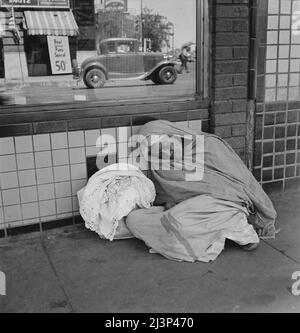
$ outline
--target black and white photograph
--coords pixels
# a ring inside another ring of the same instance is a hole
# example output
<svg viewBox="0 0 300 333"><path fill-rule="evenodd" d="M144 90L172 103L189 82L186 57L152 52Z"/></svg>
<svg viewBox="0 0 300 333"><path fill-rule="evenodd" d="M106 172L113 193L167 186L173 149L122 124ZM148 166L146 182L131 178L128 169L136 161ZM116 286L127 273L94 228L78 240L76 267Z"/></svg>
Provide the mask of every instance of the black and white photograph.
<svg viewBox="0 0 300 333"><path fill-rule="evenodd" d="M300 313L300 0L0 0L0 319L5 314L101 314L97 327L102 330L118 328L126 331L203 329L199 314L267 314Z"/></svg>

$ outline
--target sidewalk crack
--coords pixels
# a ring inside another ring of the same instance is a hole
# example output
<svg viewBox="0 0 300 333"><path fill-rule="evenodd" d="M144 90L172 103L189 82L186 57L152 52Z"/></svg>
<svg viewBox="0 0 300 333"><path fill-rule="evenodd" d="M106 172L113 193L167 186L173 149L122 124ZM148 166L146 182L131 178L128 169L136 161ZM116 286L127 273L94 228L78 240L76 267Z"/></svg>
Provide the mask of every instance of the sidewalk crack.
<svg viewBox="0 0 300 333"><path fill-rule="evenodd" d="M61 280L60 279L53 262L48 251L43 239L41 239L41 245L44 251L51 268L52 268L54 274L56 278L60 288L67 302L67 304L71 313L75 313L75 311L68 295L65 289Z"/></svg>
<svg viewBox="0 0 300 333"><path fill-rule="evenodd" d="M285 251L279 249L267 242L268 241L263 240L264 243L269 246L273 249L281 254L295 263L299 265L300 265L300 262L297 260L293 258L287 254L286 253Z"/></svg>

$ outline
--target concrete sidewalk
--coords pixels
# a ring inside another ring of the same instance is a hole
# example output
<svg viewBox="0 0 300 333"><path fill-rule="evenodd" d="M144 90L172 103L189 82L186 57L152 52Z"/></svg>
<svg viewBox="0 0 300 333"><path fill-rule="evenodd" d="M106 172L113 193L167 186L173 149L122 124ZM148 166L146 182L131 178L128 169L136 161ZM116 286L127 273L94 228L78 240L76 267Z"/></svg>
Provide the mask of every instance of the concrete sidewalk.
<svg viewBox="0 0 300 333"><path fill-rule="evenodd" d="M272 196L279 216L277 226L282 230L275 241L262 242L258 250L254 252L245 252L236 246L230 244L215 262L209 264L199 263L194 264L173 262L158 255L151 255L143 243L137 240L116 241L112 243L101 240L95 234L85 230L83 226L57 230L47 233L16 237L0 241L0 269L6 273L7 281L7 296L0 296L0 312L100 312L109 313L128 312L132 313L139 312L185 312L300 312L300 296L293 296L291 290L293 284L292 275L295 271L300 271L300 192Z"/></svg>

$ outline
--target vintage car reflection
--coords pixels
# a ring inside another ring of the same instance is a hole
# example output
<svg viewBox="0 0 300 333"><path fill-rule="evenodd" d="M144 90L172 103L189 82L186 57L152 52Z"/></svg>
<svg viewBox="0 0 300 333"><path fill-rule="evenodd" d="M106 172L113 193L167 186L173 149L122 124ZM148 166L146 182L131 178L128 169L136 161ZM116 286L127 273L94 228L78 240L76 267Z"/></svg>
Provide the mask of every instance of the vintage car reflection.
<svg viewBox="0 0 300 333"><path fill-rule="evenodd" d="M148 52L144 53L139 51L139 41L136 39L122 38L113 38L104 40L99 44L98 56L87 58L79 67L76 62L73 65L73 74L75 79L79 80L83 79L83 81L88 88L98 88L103 87L107 79L128 79L133 78L143 80L151 80L156 84L173 84L177 78L176 62L169 60L163 53Z"/></svg>

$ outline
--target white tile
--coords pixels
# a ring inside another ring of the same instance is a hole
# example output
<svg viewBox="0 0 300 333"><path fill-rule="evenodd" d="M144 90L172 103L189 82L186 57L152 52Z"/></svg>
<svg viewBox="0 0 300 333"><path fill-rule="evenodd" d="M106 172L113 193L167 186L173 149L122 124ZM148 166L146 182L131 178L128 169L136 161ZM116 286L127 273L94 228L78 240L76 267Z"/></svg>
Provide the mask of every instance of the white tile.
<svg viewBox="0 0 300 333"><path fill-rule="evenodd" d="M68 166L60 166L58 167L54 167L54 174L55 182L61 182L65 181L70 180L70 167Z"/></svg>
<svg viewBox="0 0 300 333"><path fill-rule="evenodd" d="M90 147L96 146L96 143L100 135L100 130L88 130L90 131L85 131L85 136L86 146L92 146Z"/></svg>
<svg viewBox="0 0 300 333"><path fill-rule="evenodd" d="M128 140L131 135L131 128L129 127L120 127L118 128L117 129L117 141L120 142L128 142Z"/></svg>
<svg viewBox="0 0 300 333"><path fill-rule="evenodd" d="M72 198L65 198L63 199L57 199L56 201L57 209L57 213L59 214L68 213L72 212Z"/></svg>
<svg viewBox="0 0 300 333"><path fill-rule="evenodd" d="M0 138L0 155L5 155L14 154L15 152L14 141L12 137L8 137L10 138Z"/></svg>
<svg viewBox="0 0 300 333"><path fill-rule="evenodd" d="M0 230L3 230L4 226L4 212L2 208L0 208Z"/></svg>
<svg viewBox="0 0 300 333"><path fill-rule="evenodd" d="M79 164L75 165L71 165L71 178L72 180L85 179L87 178L87 175L86 164Z"/></svg>
<svg viewBox="0 0 300 333"><path fill-rule="evenodd" d="M70 149L70 163L73 164L77 164L84 163L86 158L85 153L85 149L83 148L72 148L74 149Z"/></svg>
<svg viewBox="0 0 300 333"><path fill-rule="evenodd" d="M4 212L5 222L7 223L11 222L18 221L22 220L21 207L20 205L18 205L14 206L4 207Z"/></svg>
<svg viewBox="0 0 300 333"><path fill-rule="evenodd" d="M16 149L16 153L22 153L31 152L33 151L33 147L32 138L31 136L24 136L22 137L16 137L15 140Z"/></svg>
<svg viewBox="0 0 300 333"><path fill-rule="evenodd" d="M77 195L77 192L82 189L82 188L86 186L87 183L86 179L84 179L80 180L72 181L72 194L73 196Z"/></svg>
<svg viewBox="0 0 300 333"><path fill-rule="evenodd" d="M51 137L52 149L63 149L68 148L68 143L67 134L65 133L54 133L56 134L51 134Z"/></svg>
<svg viewBox="0 0 300 333"><path fill-rule="evenodd" d="M39 200L46 200L55 199L55 189L54 184L48 184L46 185L39 185L38 188L38 192Z"/></svg>
<svg viewBox="0 0 300 333"><path fill-rule="evenodd" d="M27 170L25 171L20 171L19 174L19 181L20 187L31 186L36 184L36 177L35 170Z"/></svg>
<svg viewBox="0 0 300 333"><path fill-rule="evenodd" d="M69 145L70 148L79 147L84 147L84 132L82 131L77 131L75 132L70 132L68 133Z"/></svg>
<svg viewBox="0 0 300 333"><path fill-rule="evenodd" d="M69 165L69 159L68 150L64 149L60 150L53 150L52 152L53 160L53 164L56 166Z"/></svg>
<svg viewBox="0 0 300 333"><path fill-rule="evenodd" d="M13 189L9 190L6 190L2 191L3 206L7 206L20 204L20 196L19 189Z"/></svg>
<svg viewBox="0 0 300 333"><path fill-rule="evenodd" d="M24 204L22 205L23 219L31 219L39 217L39 207L37 201L36 203Z"/></svg>
<svg viewBox="0 0 300 333"><path fill-rule="evenodd" d="M9 173L4 173L0 174L0 188L5 189L17 188L18 186L18 179L17 172L11 172Z"/></svg>
<svg viewBox="0 0 300 333"><path fill-rule="evenodd" d="M52 159L51 152L49 151L42 151L44 152L39 152L35 153L35 158L36 168L52 167Z"/></svg>
<svg viewBox="0 0 300 333"><path fill-rule="evenodd" d="M37 169L36 172L37 178L37 182L39 185L42 184L46 184L53 183L54 181L53 176L53 172L52 168L45 168L43 169Z"/></svg>
<svg viewBox="0 0 300 333"><path fill-rule="evenodd" d="M73 202L73 211L75 212L79 212L79 202L77 197L74 197L72 198Z"/></svg>
<svg viewBox="0 0 300 333"><path fill-rule="evenodd" d="M55 221L57 219L56 215L52 215L52 216L41 217L41 222L44 223L52 221Z"/></svg>
<svg viewBox="0 0 300 333"><path fill-rule="evenodd" d="M71 195L71 183L69 182L64 182L60 183L56 183L55 186L55 192L56 198L61 198L70 197Z"/></svg>
<svg viewBox="0 0 300 333"><path fill-rule="evenodd" d="M99 148L95 147L86 147L86 156L89 157L93 156L97 156L97 155L99 152L100 151Z"/></svg>
<svg viewBox="0 0 300 333"><path fill-rule="evenodd" d="M37 202L38 200L37 190L36 187L25 187L27 188L22 188L20 189L21 199L21 203L30 203Z"/></svg>
<svg viewBox="0 0 300 333"><path fill-rule="evenodd" d="M16 160L15 155L6 155L4 156L0 156L0 172L5 172L16 171Z"/></svg>
<svg viewBox="0 0 300 333"><path fill-rule="evenodd" d="M37 135L33 136L34 146L34 150L37 151L44 151L49 150L51 149L50 140L50 135L48 134L45 134L41 135Z"/></svg>
<svg viewBox="0 0 300 333"><path fill-rule="evenodd" d="M57 220L60 220L73 218L73 212L68 212L70 213L58 214L57 216Z"/></svg>
<svg viewBox="0 0 300 333"><path fill-rule="evenodd" d="M104 128L106 129L101 129L101 135L107 135L112 136L116 141L117 135L117 128Z"/></svg>
<svg viewBox="0 0 300 333"><path fill-rule="evenodd" d="M189 121L189 128L190 128L196 131L201 132L202 130L202 121L200 120L192 120L194 121Z"/></svg>
<svg viewBox="0 0 300 333"><path fill-rule="evenodd" d="M56 211L55 200L51 200L47 201L43 201L39 203L40 209L40 213L41 217L51 216L56 214Z"/></svg>
<svg viewBox="0 0 300 333"><path fill-rule="evenodd" d="M133 136L134 135L138 135L140 131L143 126L132 126L131 131L131 135Z"/></svg>
<svg viewBox="0 0 300 333"><path fill-rule="evenodd" d="M18 170L26 170L33 169L35 168L34 163L34 158L33 153L28 153L24 154L17 154L17 166Z"/></svg>

